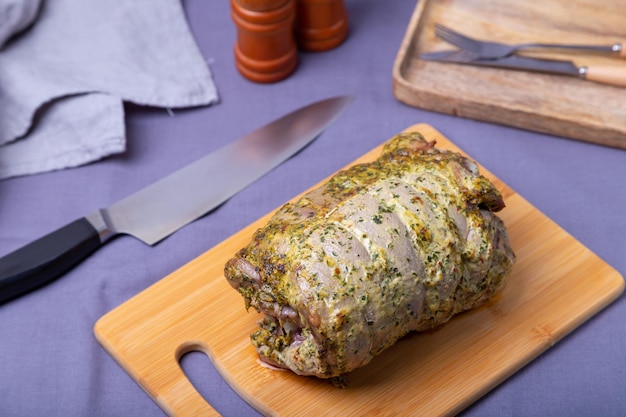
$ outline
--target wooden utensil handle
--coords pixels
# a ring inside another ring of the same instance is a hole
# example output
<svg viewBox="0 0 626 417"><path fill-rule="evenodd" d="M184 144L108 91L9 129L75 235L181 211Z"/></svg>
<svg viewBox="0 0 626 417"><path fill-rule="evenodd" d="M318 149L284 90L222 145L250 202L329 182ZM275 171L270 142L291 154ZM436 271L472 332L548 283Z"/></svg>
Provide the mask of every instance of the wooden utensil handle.
<svg viewBox="0 0 626 417"><path fill-rule="evenodd" d="M618 86L626 87L626 68L610 65L594 65L586 68L585 79L596 82Z"/></svg>

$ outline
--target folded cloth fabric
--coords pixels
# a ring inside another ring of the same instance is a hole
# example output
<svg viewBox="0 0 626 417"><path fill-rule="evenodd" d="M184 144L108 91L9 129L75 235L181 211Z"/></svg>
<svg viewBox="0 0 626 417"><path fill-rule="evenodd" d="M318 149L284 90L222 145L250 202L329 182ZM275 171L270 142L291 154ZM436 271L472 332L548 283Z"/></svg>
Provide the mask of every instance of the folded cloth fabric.
<svg viewBox="0 0 626 417"><path fill-rule="evenodd" d="M16 34L27 28L35 20L42 0L0 0L0 49L5 44L7 40Z"/></svg>
<svg viewBox="0 0 626 417"><path fill-rule="evenodd" d="M217 102L218 96L210 71L191 34L180 0L118 0L111 2L96 0L51 0L42 2L37 16L31 26L24 30L26 18L13 19L15 28L0 52L0 179L81 165L125 150L125 137L123 101L149 106L173 108L207 105ZM26 10L33 10L33 3L41 0L0 0L0 15L5 2L11 3L14 14L19 1Z"/></svg>

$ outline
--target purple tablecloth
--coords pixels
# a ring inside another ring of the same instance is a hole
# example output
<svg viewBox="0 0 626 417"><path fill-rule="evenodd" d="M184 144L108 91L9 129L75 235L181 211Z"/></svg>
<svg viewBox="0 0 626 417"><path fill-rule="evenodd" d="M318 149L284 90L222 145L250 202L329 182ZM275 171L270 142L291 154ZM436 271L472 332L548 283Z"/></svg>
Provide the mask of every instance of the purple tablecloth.
<svg viewBox="0 0 626 417"><path fill-rule="evenodd" d="M323 53L301 53L298 70L284 82L268 85L254 84L239 76L232 59L235 31L227 1L185 0L184 5L198 43L213 72L222 102L211 107L174 112L127 106L128 152L84 167L0 181L0 256L98 207L105 207L148 183L295 108L314 100L340 94L354 94L357 98L350 108L312 145L228 201L211 214L192 223L152 248L130 237L119 237L52 285L0 306L0 416L158 416L164 413L99 345L93 335L93 325L100 317L245 226L410 125L423 122L434 126L624 275L626 265L626 151L423 111L403 105L394 98L391 88L392 65L416 1L347 0L351 29L349 40L337 49ZM622 297L467 409L464 416L623 416L626 409L626 302ZM225 416L256 415L255 411L235 394L200 353L186 357L182 364L205 397Z"/></svg>

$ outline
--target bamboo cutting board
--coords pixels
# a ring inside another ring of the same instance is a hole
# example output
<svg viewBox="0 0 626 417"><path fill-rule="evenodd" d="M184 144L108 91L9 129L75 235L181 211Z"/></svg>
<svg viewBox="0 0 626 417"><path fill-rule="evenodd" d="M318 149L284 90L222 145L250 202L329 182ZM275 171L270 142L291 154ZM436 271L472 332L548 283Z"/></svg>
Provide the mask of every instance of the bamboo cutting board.
<svg viewBox="0 0 626 417"><path fill-rule="evenodd" d="M270 214L260 219L107 314L96 323L95 334L100 343L168 414L182 416L211 415L215 413L188 381L178 363L183 354L193 350L206 352L225 379L242 397L263 414L288 416L299 415L323 416L431 415L452 415L466 407L555 343L620 295L625 281L617 272L494 176L482 169L502 192L507 206L500 214L508 228L512 244L518 259L508 283L499 296L487 305L458 316L436 331L409 335L364 367L349 374L347 388L335 388L330 382L261 367L248 337L261 316L253 312L246 312L242 298L223 278L223 265L237 250L246 245L255 230L265 224ZM429 140L436 139L439 147L458 150L456 146L431 127L423 124L410 127L409 131L420 131ZM354 162L371 161L379 155L382 145Z"/></svg>
<svg viewBox="0 0 626 417"><path fill-rule="evenodd" d="M600 84L572 77L484 67L425 61L418 58L421 53L442 50L450 50L456 48L434 36L434 23L441 23L469 36L481 39L515 43L535 42L597 44L612 44L620 41L626 46L626 22L624 18L626 0L523 0L419 0L412 17L393 66L393 91L397 99L411 106L483 121L511 126L619 148L626 149L626 88ZM610 64L626 74L626 59L590 53L542 53L531 56L574 61L576 65Z"/></svg>

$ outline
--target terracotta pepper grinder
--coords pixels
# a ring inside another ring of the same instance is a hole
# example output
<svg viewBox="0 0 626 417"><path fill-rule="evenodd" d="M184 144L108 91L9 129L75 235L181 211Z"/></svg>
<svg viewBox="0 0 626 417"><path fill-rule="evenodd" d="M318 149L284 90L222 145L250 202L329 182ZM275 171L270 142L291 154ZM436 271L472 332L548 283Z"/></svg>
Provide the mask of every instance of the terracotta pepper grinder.
<svg viewBox="0 0 626 417"><path fill-rule="evenodd" d="M237 68L243 76L255 82L264 83L272 83L286 78L295 70L298 61L297 54L297 47L293 30L295 15L295 0L231 0L231 16L237 28L237 41L235 45L235 60Z"/></svg>
<svg viewBox="0 0 626 417"><path fill-rule="evenodd" d="M325 51L334 48L342 43L346 38L348 34L348 21L347 12L343 0L296 0L296 22L295 26L296 38L299 48L306 51Z"/></svg>

